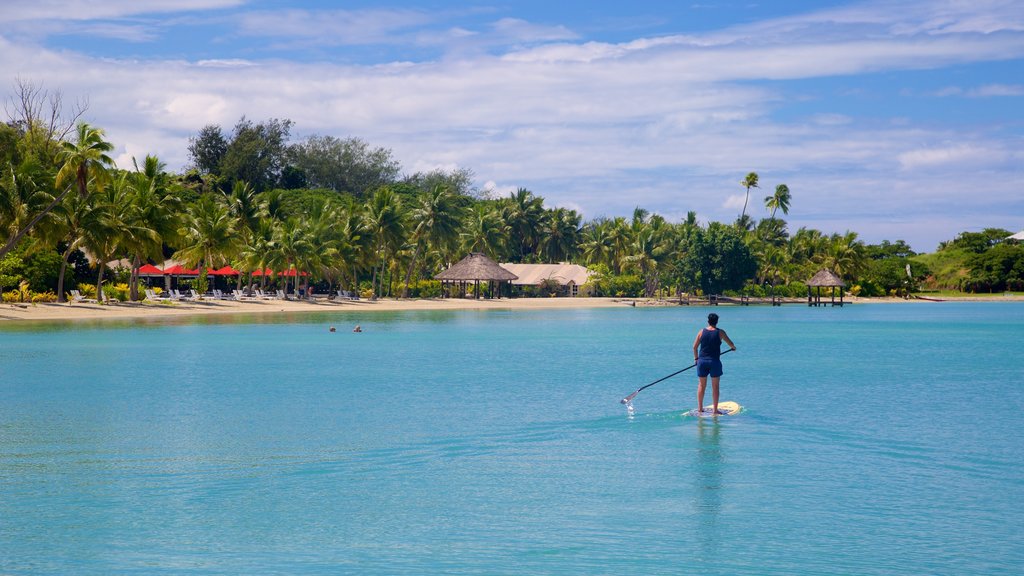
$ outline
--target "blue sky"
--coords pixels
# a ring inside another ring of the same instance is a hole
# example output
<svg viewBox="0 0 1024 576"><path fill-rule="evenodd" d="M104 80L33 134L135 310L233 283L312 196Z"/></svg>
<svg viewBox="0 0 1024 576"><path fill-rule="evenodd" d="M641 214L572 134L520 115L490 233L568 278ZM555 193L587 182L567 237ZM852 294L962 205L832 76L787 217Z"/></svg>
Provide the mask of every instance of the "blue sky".
<svg viewBox="0 0 1024 576"><path fill-rule="evenodd" d="M87 120L107 130L121 167L131 167L131 158L155 153L173 169L184 167L188 138L210 122L230 129L243 114L251 119L290 118L295 139L314 134L359 138L392 150L407 172L456 167L473 169L479 187L501 195L522 185L544 197L548 205L575 208L586 217L629 215L637 205L676 220L695 209L701 220L733 221L743 206L742 176L756 170L763 186L750 195L754 218L766 216L762 199L783 182L793 191L790 230L809 225L829 233L856 230L866 242L903 239L922 252L963 231L994 227L1024 230L1024 2L1009 0L690 2L301 2L228 0L80 1L41 0L5 5L0 20L0 93L9 98L17 77L89 102Z"/></svg>

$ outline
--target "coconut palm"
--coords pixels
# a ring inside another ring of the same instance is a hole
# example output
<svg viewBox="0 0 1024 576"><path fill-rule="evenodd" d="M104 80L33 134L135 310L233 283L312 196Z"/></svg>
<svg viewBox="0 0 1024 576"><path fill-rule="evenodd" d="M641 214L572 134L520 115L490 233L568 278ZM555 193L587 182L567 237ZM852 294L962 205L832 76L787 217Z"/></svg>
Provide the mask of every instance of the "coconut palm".
<svg viewBox="0 0 1024 576"><path fill-rule="evenodd" d="M614 249L610 233L611 221L607 220L600 220L586 225L583 229L579 246L585 263L589 265L604 264L610 267L613 259Z"/></svg>
<svg viewBox="0 0 1024 576"><path fill-rule="evenodd" d="M537 248L548 262L570 261L575 255L579 238L581 217L577 212L563 208L559 208L548 212L540 230L540 241Z"/></svg>
<svg viewBox="0 0 1024 576"><path fill-rule="evenodd" d="M516 252L512 256L515 262L521 262L529 255L535 253L538 240L537 231L545 215L542 198L538 198L530 191L525 188L519 188L506 199L503 212L503 218L510 228L511 243Z"/></svg>
<svg viewBox="0 0 1024 576"><path fill-rule="evenodd" d="M14 248L18 242L58 205L70 191L77 189L80 195L85 196L88 192L88 185L91 180L98 190L109 180L108 168L112 168L115 162L106 154L113 150L113 145L103 139L104 131L92 127L85 123L80 123L77 127L77 140L73 142L62 142L58 158L61 165L55 178L54 188L59 192L49 198L49 202L43 206L39 206L37 201L23 205L34 212L30 219L27 214L17 221L22 224L7 234L6 242L0 249L0 257L4 256ZM10 223L4 222L5 229L10 229Z"/></svg>
<svg viewBox="0 0 1024 576"><path fill-rule="evenodd" d="M151 230L154 234L137 235L132 238L138 242L127 246L132 262L132 275L130 285L130 298L138 301L138 270L145 260L162 260L163 255L162 250L164 244L175 244L181 224L182 203L176 194L171 190L170 183L165 164L156 157L148 154L141 169L135 162L136 171L132 176L132 193L129 202L134 209L129 214L134 226Z"/></svg>
<svg viewBox="0 0 1024 576"><path fill-rule="evenodd" d="M459 197L453 194L448 186L437 184L419 199L418 203L410 212L410 222L412 226L411 239L415 246L412 260L407 269L403 298L407 298L412 274L424 246L433 247L442 251L452 245L458 237L460 224L464 213Z"/></svg>
<svg viewBox="0 0 1024 576"><path fill-rule="evenodd" d="M477 203L469 212L463 223L460 235L462 239L462 248L464 252L477 252L482 253L493 259L497 258L504 250L509 238L510 227L502 221L501 215L495 207L487 203Z"/></svg>
<svg viewBox="0 0 1024 576"><path fill-rule="evenodd" d="M788 215L791 199L791 194L787 184L778 184L773 195L765 197L765 207L771 210L770 219L775 220L776 211L781 209L784 215Z"/></svg>
<svg viewBox="0 0 1024 576"><path fill-rule="evenodd" d="M295 287L298 283L299 273L309 271L303 269L310 267L315 253L310 230L306 222L298 218L289 218L277 228L274 240L275 246L270 258L272 266L285 272L294 271L296 280ZM284 278L284 288L286 295L289 291L289 285L288 276Z"/></svg>
<svg viewBox="0 0 1024 576"><path fill-rule="evenodd" d="M758 182L759 178L757 173L750 171L740 184L746 188L746 194L743 209L739 221L743 221L746 215L745 213L749 199L750 188L759 188Z"/></svg>
<svg viewBox="0 0 1024 576"><path fill-rule="evenodd" d="M43 166L38 162L31 160L16 166L9 162L0 175L0 239L5 243L5 249L0 251L0 257L15 246L23 238L25 234L46 224L46 218L56 205L51 190L52 177L47 174Z"/></svg>
<svg viewBox="0 0 1024 576"><path fill-rule="evenodd" d="M243 239L237 234L238 219L230 214L227 206L211 195L203 195L191 208L184 218L184 223L179 232L182 244L174 255L175 259L181 260L188 267L198 267L200 271L200 279L204 278L207 266L219 267L224 264L234 255L240 252L244 245Z"/></svg>
<svg viewBox="0 0 1024 576"><path fill-rule="evenodd" d="M405 233L405 216L402 211L401 203L399 198L390 187L385 186L378 189L374 194L367 205L364 215L364 229L373 241L377 257L379 258L380 286L378 286L378 267L374 266L373 286L375 296L382 294L380 288L383 284L383 277L389 251L393 251L403 244Z"/></svg>

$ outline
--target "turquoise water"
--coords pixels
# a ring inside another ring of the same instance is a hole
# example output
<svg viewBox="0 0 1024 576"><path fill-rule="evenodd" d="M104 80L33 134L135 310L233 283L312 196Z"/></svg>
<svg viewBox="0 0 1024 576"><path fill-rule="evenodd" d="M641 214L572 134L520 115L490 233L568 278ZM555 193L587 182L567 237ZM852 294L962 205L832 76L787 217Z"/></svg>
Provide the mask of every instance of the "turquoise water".
<svg viewBox="0 0 1024 576"><path fill-rule="evenodd" d="M723 397L745 405L743 414L716 420L680 416L695 404L695 377L689 371L640 393L632 419L618 400L641 386L691 363L690 346L709 308L690 308L307 315L114 324L2 325L0 333L0 574L1020 574L1024 565L1024 307L1013 303L853 305L842 309L716 308L740 351L724 358Z"/></svg>

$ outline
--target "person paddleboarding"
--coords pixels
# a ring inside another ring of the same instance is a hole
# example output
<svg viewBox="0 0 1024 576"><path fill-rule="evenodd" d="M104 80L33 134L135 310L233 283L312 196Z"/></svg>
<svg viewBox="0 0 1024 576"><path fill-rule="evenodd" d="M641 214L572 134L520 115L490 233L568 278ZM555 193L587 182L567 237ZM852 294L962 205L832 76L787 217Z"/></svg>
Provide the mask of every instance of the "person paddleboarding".
<svg viewBox="0 0 1024 576"><path fill-rule="evenodd" d="M697 367L699 383L697 391L698 409L697 414L703 412L703 402L708 376L711 377L712 385L713 407L712 414L721 414L718 407L720 378L724 372L720 357L722 340L730 346L731 350L735 351L736 347L724 330L717 328L719 318L716 313L709 313L708 318L708 326L702 329L697 335L693 344L694 361Z"/></svg>

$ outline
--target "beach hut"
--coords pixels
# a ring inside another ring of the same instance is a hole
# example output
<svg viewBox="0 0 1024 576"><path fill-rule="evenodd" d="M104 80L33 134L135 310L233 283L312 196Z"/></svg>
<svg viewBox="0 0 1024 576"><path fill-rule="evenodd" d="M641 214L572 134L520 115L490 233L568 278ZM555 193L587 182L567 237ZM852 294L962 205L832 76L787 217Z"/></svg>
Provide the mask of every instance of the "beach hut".
<svg viewBox="0 0 1024 576"><path fill-rule="evenodd" d="M502 285L506 286L506 293L511 281L517 279L516 275L500 266L493 260L482 253L472 253L467 256L446 270L436 275L434 279L441 280L445 294L450 295L448 288L457 287L460 295L464 295L468 286L473 285L476 298L481 296L481 282L487 282L492 289L488 292L492 295L496 294L500 295Z"/></svg>
<svg viewBox="0 0 1024 576"><path fill-rule="evenodd" d="M829 302L822 302L822 288L831 288L831 300L830 302L832 306L843 306L843 289L846 286L842 279L830 270L824 269L817 273L807 282L808 290L808 306L821 306L829 304ZM837 290L839 295L838 303L836 300L836 296Z"/></svg>
<svg viewBox="0 0 1024 576"><path fill-rule="evenodd" d="M511 281L512 286L525 286L539 287L547 281L553 281L559 285L561 293L570 296L578 296L580 286L586 284L593 273L582 265L565 263L554 264L530 264L500 263L501 267L515 274L518 278Z"/></svg>

